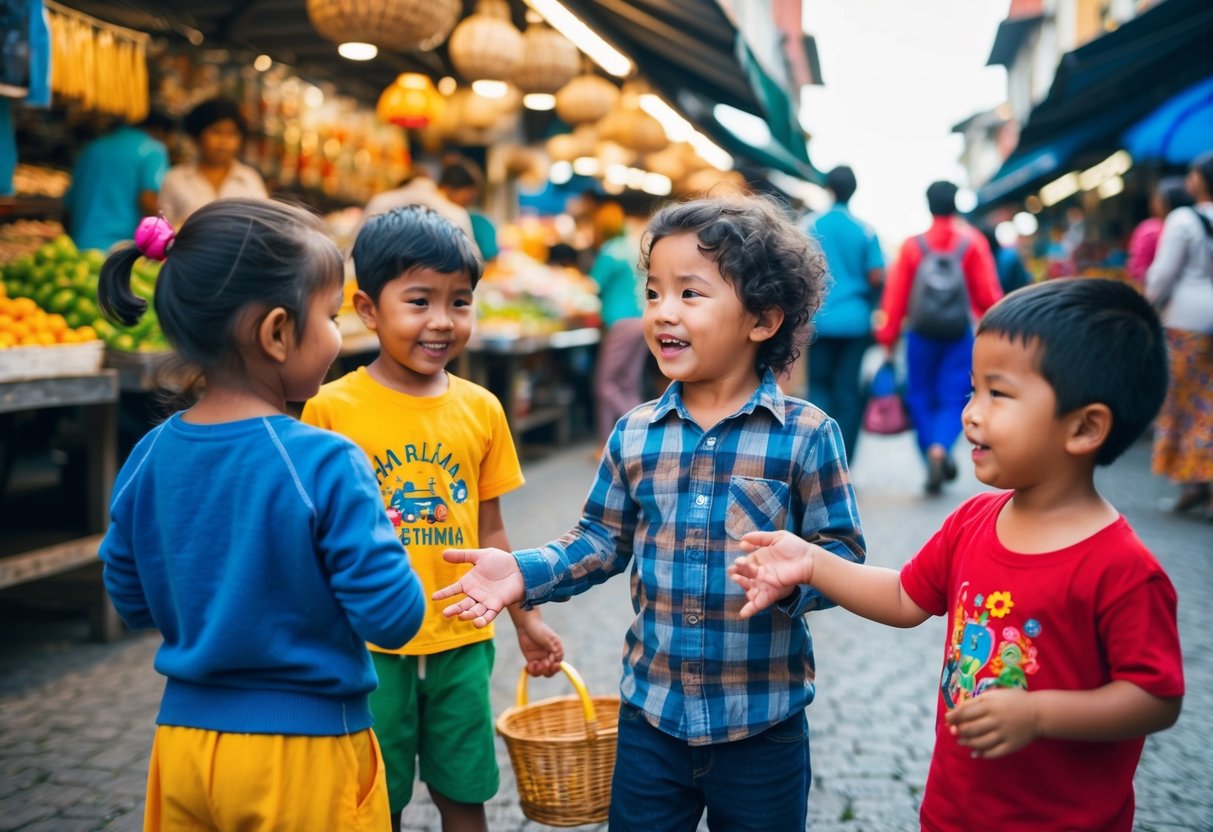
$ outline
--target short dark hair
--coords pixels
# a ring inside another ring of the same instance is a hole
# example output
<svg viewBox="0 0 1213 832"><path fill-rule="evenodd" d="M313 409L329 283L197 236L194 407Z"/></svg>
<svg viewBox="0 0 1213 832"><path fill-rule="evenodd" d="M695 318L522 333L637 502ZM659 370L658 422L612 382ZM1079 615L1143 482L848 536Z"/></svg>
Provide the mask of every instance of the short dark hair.
<svg viewBox="0 0 1213 832"><path fill-rule="evenodd" d="M268 200L231 198L211 202L192 214L177 233L157 277L153 304L164 334L183 360L207 373L237 366L235 331L243 312L250 307L284 308L294 321L296 334L303 335L309 302L316 292L327 287L339 288L344 278L342 256L318 217L302 208ZM131 326L145 313L148 303L131 291L131 271L142 252L132 244L110 255L101 269L98 291L99 306L107 318Z"/></svg>
<svg viewBox="0 0 1213 832"><path fill-rule="evenodd" d="M957 213L956 206L956 197L958 189L956 185L947 181L937 181L929 184L926 194L929 211L934 216L951 216Z"/></svg>
<svg viewBox="0 0 1213 832"><path fill-rule="evenodd" d="M383 286L414 268L428 268L440 273L467 274L474 289L483 271L483 262L465 232L427 206L411 205L370 217L359 232L353 246L352 255L358 287L377 305Z"/></svg>
<svg viewBox="0 0 1213 832"><path fill-rule="evenodd" d="M808 323L821 304L825 288L825 260L819 246L792 222L784 209L769 198L755 196L705 197L664 207L653 216L642 240L640 266L648 272L653 246L663 238L684 233L695 233L700 252L715 263L722 276L731 284L747 310L755 315L777 306L784 314L784 321L775 335L758 346L757 365L779 372L790 366L800 354L800 348L807 339Z"/></svg>
<svg viewBox="0 0 1213 832"><path fill-rule="evenodd" d="M1037 369L1053 389L1057 402L1057 417L1089 404L1102 403L1112 411L1112 424L1109 435L1095 456L1096 465L1108 465L1117 458L1140 436L1158 412L1166 393L1168 375L1165 336L1157 314L1149 302L1135 289L1120 281L1095 278L1055 279L1016 290L992 307L980 321L976 335L997 334L1035 349Z"/></svg>
<svg viewBox="0 0 1213 832"><path fill-rule="evenodd" d="M1201 154L1194 158L1190 165L1190 170L1195 172L1203 179L1206 190L1213 194L1213 150L1209 150Z"/></svg>
<svg viewBox="0 0 1213 832"><path fill-rule="evenodd" d="M134 126L142 129L159 130L169 133L177 129L177 120L163 110L152 108L142 120Z"/></svg>
<svg viewBox="0 0 1213 832"><path fill-rule="evenodd" d="M834 168L826 176L825 185L834 194L836 201L845 204L851 199L857 187L857 182L854 172L849 166L842 165Z"/></svg>
<svg viewBox="0 0 1213 832"><path fill-rule="evenodd" d="M1162 178L1158 183L1155 190L1165 205L1168 212L1176 208L1189 206L1194 204L1194 198L1187 190L1184 178L1179 176Z"/></svg>
<svg viewBox="0 0 1213 832"><path fill-rule="evenodd" d="M442 188L457 189L472 187L479 189L483 187L483 177L470 161L460 160L446 165L442 170L437 185Z"/></svg>
<svg viewBox="0 0 1213 832"><path fill-rule="evenodd" d="M202 102L196 106L185 116L183 124L185 131L196 140L209 127L221 121L230 120L234 122L242 136L247 136L248 132L247 123L237 103L229 98L217 97Z"/></svg>

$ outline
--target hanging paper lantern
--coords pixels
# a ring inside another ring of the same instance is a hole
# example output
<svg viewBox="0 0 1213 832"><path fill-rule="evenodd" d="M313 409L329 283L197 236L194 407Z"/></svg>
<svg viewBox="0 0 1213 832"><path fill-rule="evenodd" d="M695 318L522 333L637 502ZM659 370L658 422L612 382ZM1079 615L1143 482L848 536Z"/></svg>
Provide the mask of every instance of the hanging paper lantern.
<svg viewBox="0 0 1213 832"><path fill-rule="evenodd" d="M429 77L418 73L403 73L382 92L375 111L380 120L406 128L424 128L441 115L445 103Z"/></svg>
<svg viewBox="0 0 1213 832"><path fill-rule="evenodd" d="M554 93L575 77L580 67L580 50L569 40L540 21L530 21L523 37L523 58L513 77L514 82L524 93Z"/></svg>
<svg viewBox="0 0 1213 832"><path fill-rule="evenodd" d="M613 141L640 154L655 153L667 147L669 142L664 129L659 121L640 108L639 97L644 88L634 83L627 83L622 91L618 105L599 122L598 128L599 136L605 140Z"/></svg>
<svg viewBox="0 0 1213 832"><path fill-rule="evenodd" d="M609 113L614 107L620 96L618 88L613 84L597 74L587 73L573 78L556 93L556 113L566 123L574 125L597 121Z"/></svg>
<svg viewBox="0 0 1213 832"><path fill-rule="evenodd" d="M337 43L357 42L370 43L385 49L403 51L432 49L447 38L462 12L462 0L307 0L307 13L314 28L324 37Z"/></svg>
<svg viewBox="0 0 1213 832"><path fill-rule="evenodd" d="M468 80L511 80L523 60L523 36L511 22L508 4L503 0L478 0L475 13L462 20L452 33L448 45L450 58L458 72Z"/></svg>

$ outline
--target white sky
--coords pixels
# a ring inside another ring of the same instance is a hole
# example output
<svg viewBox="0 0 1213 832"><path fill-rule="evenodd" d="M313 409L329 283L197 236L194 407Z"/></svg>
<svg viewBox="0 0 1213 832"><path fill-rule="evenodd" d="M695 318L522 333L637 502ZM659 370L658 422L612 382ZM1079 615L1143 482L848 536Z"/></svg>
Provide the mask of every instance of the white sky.
<svg viewBox="0 0 1213 832"><path fill-rule="evenodd" d="M807 88L802 100L803 120L812 135L808 149L814 165L824 172L841 163L853 167L859 184L851 206L856 215L874 226L887 253L905 237L925 229L930 220L925 201L925 188L935 179L949 179L962 186L968 185L958 160L962 145L961 135L949 132L953 125L976 112L991 109L1006 99L1005 69L985 66L999 22L1005 18L1011 0L804 0L804 30L816 38L825 86Z"/></svg>

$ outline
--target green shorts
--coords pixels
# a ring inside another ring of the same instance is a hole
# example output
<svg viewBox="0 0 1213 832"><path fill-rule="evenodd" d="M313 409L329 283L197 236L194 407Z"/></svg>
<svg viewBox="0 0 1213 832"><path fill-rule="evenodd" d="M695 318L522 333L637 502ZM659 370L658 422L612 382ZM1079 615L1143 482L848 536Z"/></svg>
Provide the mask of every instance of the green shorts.
<svg viewBox="0 0 1213 832"><path fill-rule="evenodd" d="M391 813L398 813L410 802L418 758L420 762L420 779L433 790L456 802L474 804L487 802L498 791L500 775L496 757L494 722L490 699L490 678L496 652L492 639L426 656L407 656L371 652L379 680L378 688L370 695L370 706L375 717L374 730L380 744L385 764Z"/></svg>

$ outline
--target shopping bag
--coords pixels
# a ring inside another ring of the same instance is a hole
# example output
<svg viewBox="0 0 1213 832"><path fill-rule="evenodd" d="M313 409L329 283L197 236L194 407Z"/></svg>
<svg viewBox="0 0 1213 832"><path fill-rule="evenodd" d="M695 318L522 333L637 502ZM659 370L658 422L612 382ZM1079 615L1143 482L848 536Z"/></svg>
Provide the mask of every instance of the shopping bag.
<svg viewBox="0 0 1213 832"><path fill-rule="evenodd" d="M862 425L866 432L885 435L895 435L909 430L911 426L903 401L897 387L896 374L892 362L886 361L878 369L870 384L869 398L864 411Z"/></svg>

